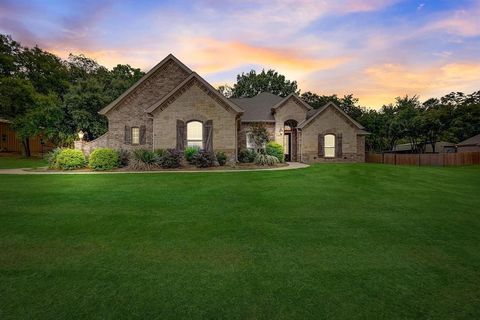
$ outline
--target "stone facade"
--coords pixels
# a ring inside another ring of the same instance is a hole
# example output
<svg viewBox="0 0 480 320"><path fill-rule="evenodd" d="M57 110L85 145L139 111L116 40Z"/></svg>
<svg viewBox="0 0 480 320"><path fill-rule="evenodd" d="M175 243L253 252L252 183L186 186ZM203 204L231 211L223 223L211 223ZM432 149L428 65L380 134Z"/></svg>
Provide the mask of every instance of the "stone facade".
<svg viewBox="0 0 480 320"><path fill-rule="evenodd" d="M241 108L236 104L220 95L211 85L170 55L160 63L134 86L114 102L101 111L108 119L109 132L91 142L76 142L74 147L83 150L86 155L96 148L103 147L128 150L142 148L152 150L178 147L177 140L179 123L186 124L190 121L209 122L203 129L208 129L208 137L212 137L212 144L208 144L215 152L224 151L231 161L236 161L238 150L246 147L246 134L252 122L242 121L242 115L246 110L265 117L254 121L265 124L271 139L285 146L285 122L290 121L292 138L291 151L292 160L310 163L321 162L357 161L362 163L365 158L365 133L359 125L334 106L328 105L320 112L316 113L295 94L283 99L271 94L265 94L255 101L262 101L261 109L257 109L257 102L250 106L249 110ZM326 158L319 156L318 134L342 134L342 155L334 158ZM140 144L132 145L127 136L131 127L139 127L143 133Z"/></svg>
<svg viewBox="0 0 480 320"><path fill-rule="evenodd" d="M205 91L205 88L197 81L192 81L192 83L184 90L167 106L162 110L159 108L152 113L153 117L153 131L154 149L161 148L176 148L176 126L177 120L181 120L187 123L194 120L204 123L211 119L213 123L213 147L215 151L224 151L230 159L236 159L237 131L237 115L220 103Z"/></svg>
<svg viewBox="0 0 480 320"><path fill-rule="evenodd" d="M364 162L365 154L365 142L364 137L358 134L358 128L341 113L332 106L329 107L302 129L300 149L302 162L310 163L319 162ZM342 154L340 158L336 156L331 158L319 156L318 134L327 134L342 135Z"/></svg>

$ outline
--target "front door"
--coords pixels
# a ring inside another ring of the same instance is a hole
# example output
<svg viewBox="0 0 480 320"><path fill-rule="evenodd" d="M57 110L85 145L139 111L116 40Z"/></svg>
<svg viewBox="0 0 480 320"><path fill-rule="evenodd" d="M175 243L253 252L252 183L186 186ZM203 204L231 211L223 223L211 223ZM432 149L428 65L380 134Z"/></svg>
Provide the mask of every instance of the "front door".
<svg viewBox="0 0 480 320"><path fill-rule="evenodd" d="M285 133L284 136L284 149L285 161L291 161L291 133Z"/></svg>

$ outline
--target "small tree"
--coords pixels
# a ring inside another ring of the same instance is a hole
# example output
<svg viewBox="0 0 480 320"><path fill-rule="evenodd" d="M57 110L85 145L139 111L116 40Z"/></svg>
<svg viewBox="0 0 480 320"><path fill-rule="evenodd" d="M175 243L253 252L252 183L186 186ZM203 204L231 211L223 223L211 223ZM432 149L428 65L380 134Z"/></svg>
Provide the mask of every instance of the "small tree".
<svg viewBox="0 0 480 320"><path fill-rule="evenodd" d="M265 150L266 144L269 140L269 137L268 132L266 128L263 123L255 123L251 125L249 135L252 142L254 143L256 151L260 153L265 153Z"/></svg>

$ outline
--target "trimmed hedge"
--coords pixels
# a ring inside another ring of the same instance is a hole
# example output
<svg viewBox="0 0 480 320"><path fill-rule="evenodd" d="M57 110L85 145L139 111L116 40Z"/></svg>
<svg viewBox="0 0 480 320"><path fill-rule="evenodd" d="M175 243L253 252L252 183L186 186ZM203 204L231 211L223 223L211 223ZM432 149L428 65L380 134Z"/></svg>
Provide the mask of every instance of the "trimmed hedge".
<svg viewBox="0 0 480 320"><path fill-rule="evenodd" d="M89 167L94 170L97 171L110 170L119 167L119 153L115 150L108 148L98 148L91 153L89 157Z"/></svg>
<svg viewBox="0 0 480 320"><path fill-rule="evenodd" d="M282 145L281 145L274 141L269 141L266 147L266 154L269 155L276 157L279 161L279 162L283 163L284 161L284 153Z"/></svg>
<svg viewBox="0 0 480 320"><path fill-rule="evenodd" d="M65 170L69 170L81 168L85 167L86 163L85 157L81 150L71 149L63 149L57 154L56 161L56 167Z"/></svg>

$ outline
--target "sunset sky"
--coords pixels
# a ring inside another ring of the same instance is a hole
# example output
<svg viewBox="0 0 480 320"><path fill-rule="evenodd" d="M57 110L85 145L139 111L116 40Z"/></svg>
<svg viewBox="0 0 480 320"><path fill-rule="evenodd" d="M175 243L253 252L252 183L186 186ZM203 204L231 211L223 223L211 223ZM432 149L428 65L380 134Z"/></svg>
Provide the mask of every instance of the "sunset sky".
<svg viewBox="0 0 480 320"><path fill-rule="evenodd" d="M422 100L443 95L452 91L472 92L480 89L480 0L424 1L377 0L299 1L280 0L258 1L92 1L40 0L34 1L0 0L0 32L12 35L14 39L28 46L37 45L64 58L71 52L95 58L100 64L111 67L118 63L129 64L147 71L170 52L215 86L233 83L237 74L252 69L273 68L293 80L297 80L302 91L311 91L321 94L353 94L360 99L360 105L376 108L393 101L396 96L418 94Z"/></svg>

